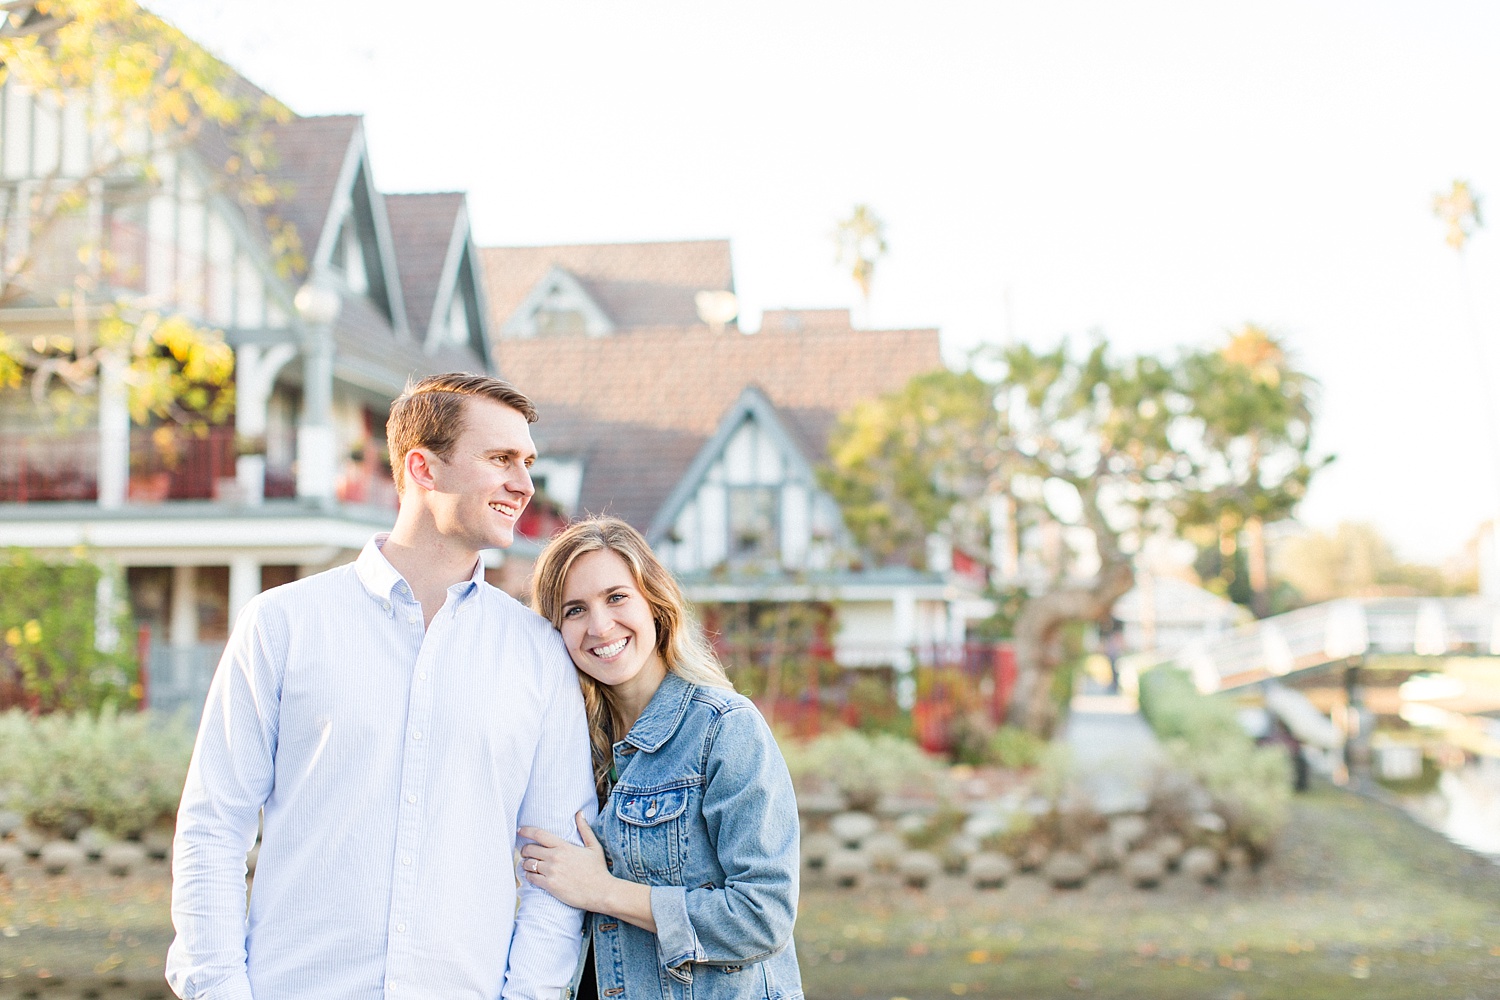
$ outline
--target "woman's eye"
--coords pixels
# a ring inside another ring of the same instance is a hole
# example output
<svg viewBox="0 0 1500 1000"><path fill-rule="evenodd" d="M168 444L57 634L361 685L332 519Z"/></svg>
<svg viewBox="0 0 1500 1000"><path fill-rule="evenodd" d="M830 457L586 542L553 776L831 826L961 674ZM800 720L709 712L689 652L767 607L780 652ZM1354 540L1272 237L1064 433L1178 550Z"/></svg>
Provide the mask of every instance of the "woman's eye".
<svg viewBox="0 0 1500 1000"><path fill-rule="evenodd" d="M622 593L617 593L609 596L608 601L611 603L617 603L626 599L626 595Z"/></svg>
<svg viewBox="0 0 1500 1000"><path fill-rule="evenodd" d="M581 608L576 606L567 608L563 612L562 617L566 619L576 616L576 614L581 612Z"/></svg>

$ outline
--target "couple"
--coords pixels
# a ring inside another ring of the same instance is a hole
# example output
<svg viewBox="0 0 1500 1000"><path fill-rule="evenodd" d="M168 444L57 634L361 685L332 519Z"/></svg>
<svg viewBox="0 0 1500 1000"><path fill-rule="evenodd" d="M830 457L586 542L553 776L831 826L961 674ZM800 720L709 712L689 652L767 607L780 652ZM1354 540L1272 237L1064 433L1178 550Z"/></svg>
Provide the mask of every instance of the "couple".
<svg viewBox="0 0 1500 1000"><path fill-rule="evenodd" d="M791 935L797 900L797 819L788 773L763 719L728 683L670 575L629 525L603 517L574 524L549 543L534 569L532 613L484 582L480 549L509 546L531 492L533 404L509 384L487 376L456 374L423 378L393 403L387 431L400 507L394 530L367 543L356 562L261 594L241 613L208 695L176 826L168 980L184 1000L315 998L666 998L800 1000L801 986ZM263 824L255 883L246 914L244 859Z"/></svg>

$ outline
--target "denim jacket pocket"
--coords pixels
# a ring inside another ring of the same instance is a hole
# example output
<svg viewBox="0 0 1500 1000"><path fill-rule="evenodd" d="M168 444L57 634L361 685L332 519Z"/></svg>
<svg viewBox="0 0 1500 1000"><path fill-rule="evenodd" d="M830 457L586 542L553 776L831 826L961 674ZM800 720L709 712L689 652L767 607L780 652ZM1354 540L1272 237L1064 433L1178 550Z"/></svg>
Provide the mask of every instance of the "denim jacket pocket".
<svg viewBox="0 0 1500 1000"><path fill-rule="evenodd" d="M639 876L667 880L664 884L679 884L683 863L684 815L687 810L690 789L686 787L633 791L617 786L614 793L616 816L621 823L628 849L630 866Z"/></svg>

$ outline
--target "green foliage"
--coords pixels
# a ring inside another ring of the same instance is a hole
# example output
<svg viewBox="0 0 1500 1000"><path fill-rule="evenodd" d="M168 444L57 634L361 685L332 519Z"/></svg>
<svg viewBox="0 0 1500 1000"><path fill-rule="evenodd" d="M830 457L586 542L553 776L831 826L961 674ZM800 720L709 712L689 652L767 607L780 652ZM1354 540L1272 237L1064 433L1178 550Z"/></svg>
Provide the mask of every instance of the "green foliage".
<svg viewBox="0 0 1500 1000"><path fill-rule="evenodd" d="M830 443L830 464L820 471L820 480L841 505L846 523L858 542L880 562L920 566L925 562L925 538L944 524L977 552L987 550L987 541L963 538L963 526L982 527L981 501L995 477L1000 459L1000 426L993 387L972 372L957 373L945 370L915 377L901 389L875 400L859 404L839 422Z"/></svg>
<svg viewBox="0 0 1500 1000"><path fill-rule="evenodd" d="M1140 689L1141 710L1177 766L1197 779L1215 800L1216 807L1228 822L1230 838L1263 855L1286 821L1290 805L1292 781L1288 755L1279 747L1257 747L1243 729L1230 702L1199 694L1186 673L1169 667L1159 667L1142 675Z"/></svg>
<svg viewBox="0 0 1500 1000"><path fill-rule="evenodd" d="M181 792L193 741L192 731L181 719L167 720L146 714L119 714L109 707L96 716L86 713L33 716L14 710L0 715L0 805L16 811L40 830L57 833L95 825L118 837L133 836L174 815Z"/></svg>
<svg viewBox="0 0 1500 1000"><path fill-rule="evenodd" d="M140 700L133 651L123 641L120 649L102 652L96 649L96 595L101 569L81 557L65 563L46 563L22 549L11 549L0 562L0 706L15 703L37 712L97 710L107 703L130 705Z"/></svg>
<svg viewBox="0 0 1500 1000"><path fill-rule="evenodd" d="M842 730L818 737L801 745L784 746L783 750L794 783L819 785L843 793L851 808L872 809L883 796L906 792L945 795L948 779L945 766L909 741L884 733L864 733L852 730Z"/></svg>

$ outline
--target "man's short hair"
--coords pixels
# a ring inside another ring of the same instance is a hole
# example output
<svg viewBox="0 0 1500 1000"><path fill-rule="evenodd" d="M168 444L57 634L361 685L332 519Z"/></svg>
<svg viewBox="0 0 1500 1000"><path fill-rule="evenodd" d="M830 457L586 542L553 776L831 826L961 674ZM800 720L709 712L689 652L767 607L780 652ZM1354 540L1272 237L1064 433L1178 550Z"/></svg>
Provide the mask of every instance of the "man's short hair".
<svg viewBox="0 0 1500 1000"><path fill-rule="evenodd" d="M411 450L422 446L446 461L463 430L463 410L466 397L480 397L489 399L516 410L532 424L538 419L537 411L528 397L504 380L486 375L463 372L427 376L411 382L391 406L386 428L393 479L398 495L404 491L404 459Z"/></svg>

